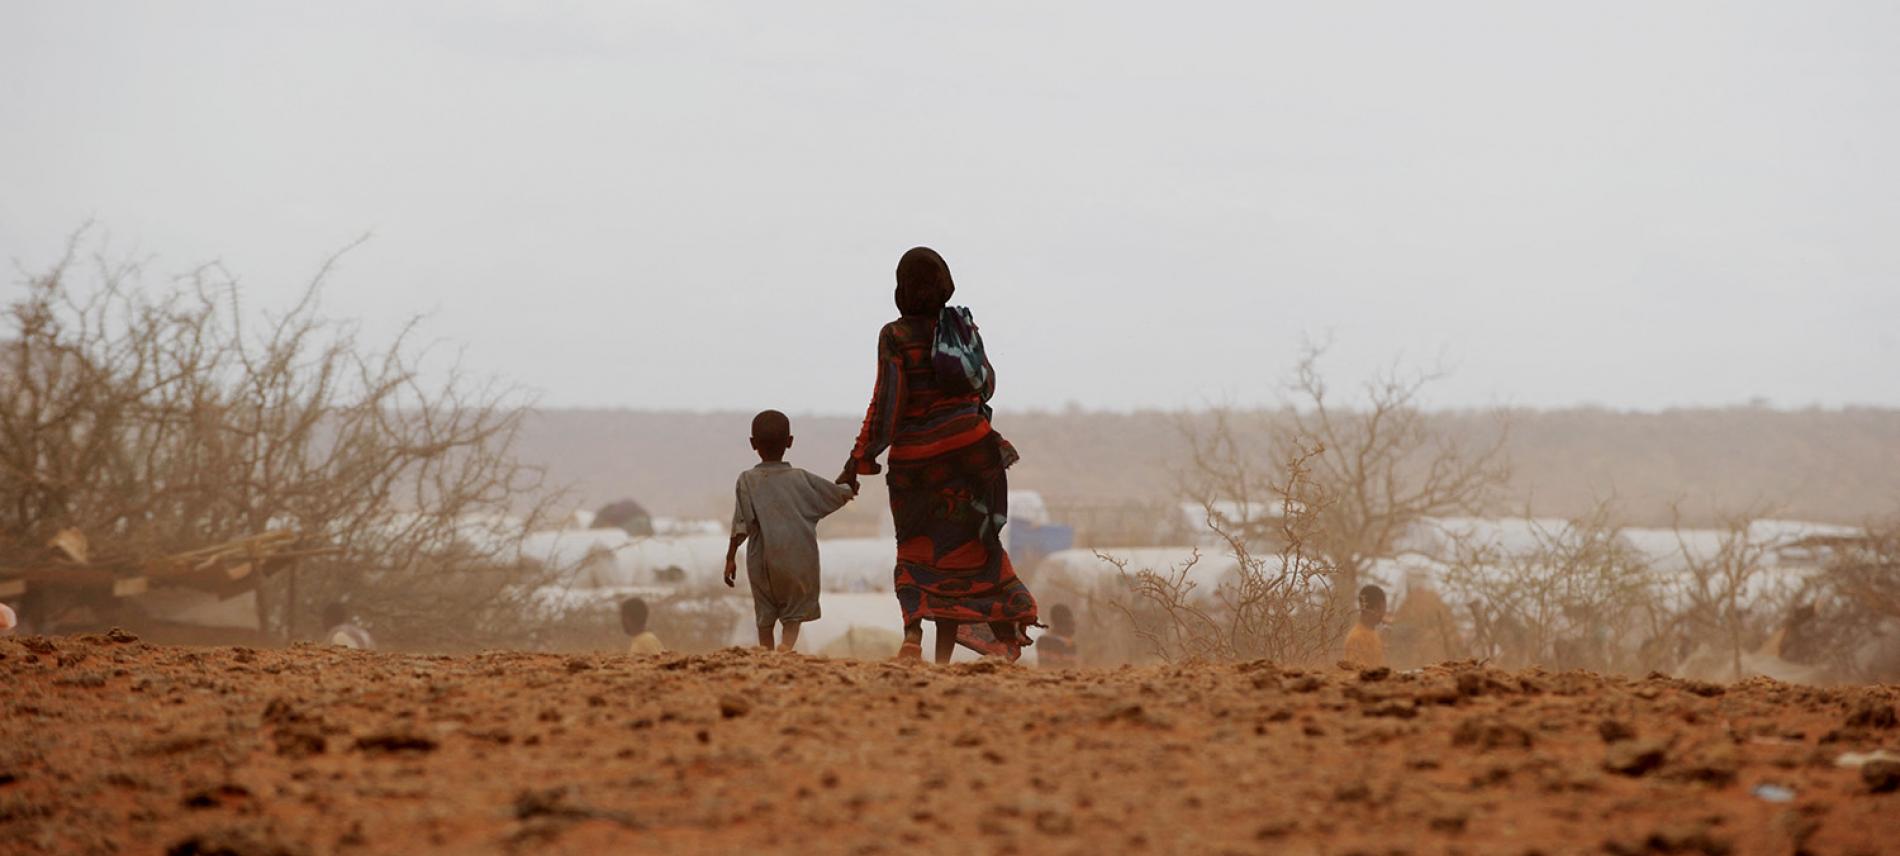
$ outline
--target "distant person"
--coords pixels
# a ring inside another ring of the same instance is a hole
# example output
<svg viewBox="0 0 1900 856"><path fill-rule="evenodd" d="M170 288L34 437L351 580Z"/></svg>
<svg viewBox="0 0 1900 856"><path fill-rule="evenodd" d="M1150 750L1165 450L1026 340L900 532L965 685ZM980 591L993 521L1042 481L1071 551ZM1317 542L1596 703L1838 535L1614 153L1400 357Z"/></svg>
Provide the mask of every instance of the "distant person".
<svg viewBox="0 0 1900 856"><path fill-rule="evenodd" d="M371 650L375 647L371 636L367 631L353 621L346 607L340 602L332 602L323 610L322 623L327 628L323 637L325 643L330 645L356 649Z"/></svg>
<svg viewBox="0 0 1900 856"><path fill-rule="evenodd" d="M1408 575L1405 597L1392 614L1392 661L1400 667L1416 667L1444 662L1462 655L1464 644L1455 616L1449 606L1421 575Z"/></svg>
<svg viewBox="0 0 1900 856"><path fill-rule="evenodd" d="M947 304L956 289L946 262L931 248L915 247L904 254L896 267L895 302L902 316L879 331L875 390L857 441L837 480L857 490L859 476L882 472L876 458L889 450L887 484L896 535L895 591L906 629L899 659L920 661L924 620L937 624L935 660L946 663L959 640L980 649L982 633L958 631L960 624L986 624L987 636L1009 651L1031 644L1024 631L1039 623L1036 600L1014 571L1000 536L1008 517L1006 469L1018 460L1017 450L992 428L988 402L995 388L994 375L968 311Z"/></svg>
<svg viewBox="0 0 1900 856"><path fill-rule="evenodd" d="M1068 604L1055 604L1050 611L1050 630L1040 635L1036 644L1039 666L1046 668L1057 668L1075 666L1077 659L1074 618Z"/></svg>
<svg viewBox="0 0 1900 856"><path fill-rule="evenodd" d="M1346 636L1343 660L1361 668L1373 668L1386 666L1384 644L1378 632L1386 611L1386 597L1383 589L1375 585L1366 585L1359 591L1358 600L1360 609L1358 620Z"/></svg>
<svg viewBox="0 0 1900 856"><path fill-rule="evenodd" d="M629 653L633 655L651 655L664 653L665 649L658 637L648 629L649 607L643 598L631 597L620 602L620 615L623 629L631 639Z"/></svg>
<svg viewBox="0 0 1900 856"><path fill-rule="evenodd" d="M794 649L802 623L820 619L820 561L816 531L816 522L845 506L856 494L855 487L829 482L782 460L794 441L788 417L776 410L765 410L753 418L750 442L762 463L741 474L737 482L733 527L723 580L730 587L735 585L738 548L746 543L747 576L753 597L760 647L790 652ZM783 640L774 645L774 625L783 626Z"/></svg>
<svg viewBox="0 0 1900 856"><path fill-rule="evenodd" d="M1791 607L1782 623L1758 650L1757 654L1778 658L1792 664L1813 665L1820 663L1825 657L1827 639L1815 606L1809 602Z"/></svg>

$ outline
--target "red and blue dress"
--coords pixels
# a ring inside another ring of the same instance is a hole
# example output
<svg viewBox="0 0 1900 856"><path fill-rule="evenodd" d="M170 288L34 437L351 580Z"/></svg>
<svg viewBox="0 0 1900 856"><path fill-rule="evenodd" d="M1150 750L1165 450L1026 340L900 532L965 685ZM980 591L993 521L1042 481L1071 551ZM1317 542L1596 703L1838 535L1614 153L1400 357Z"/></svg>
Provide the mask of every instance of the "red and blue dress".
<svg viewBox="0 0 1900 856"><path fill-rule="evenodd" d="M907 315L885 326L879 334L877 385L851 459L857 474L880 473L876 458L889 449L887 483L897 539L895 589L906 625L922 620L1014 624L1020 629L1037 623L1037 604L1014 571L1000 537L1008 518L1006 469L1019 458L1015 449L992 428L984 403L990 392L956 393L942 389L932 364L936 318Z"/></svg>

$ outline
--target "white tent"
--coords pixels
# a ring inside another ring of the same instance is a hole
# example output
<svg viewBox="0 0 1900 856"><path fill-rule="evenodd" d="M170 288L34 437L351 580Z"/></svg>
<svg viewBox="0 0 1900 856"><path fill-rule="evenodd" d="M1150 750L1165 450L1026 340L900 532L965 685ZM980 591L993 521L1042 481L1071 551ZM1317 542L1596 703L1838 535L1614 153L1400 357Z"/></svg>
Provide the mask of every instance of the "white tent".
<svg viewBox="0 0 1900 856"><path fill-rule="evenodd" d="M820 539L819 544L823 588L825 592L892 592L897 549L893 537L861 538Z"/></svg>
<svg viewBox="0 0 1900 856"><path fill-rule="evenodd" d="M721 584L729 538L723 533L692 535L634 537L616 528L540 532L529 535L522 546L525 554L552 567L575 569L570 585L577 588L651 586L667 588L702 588ZM891 591L896 546L890 538L820 539L821 579L826 592Z"/></svg>
<svg viewBox="0 0 1900 856"><path fill-rule="evenodd" d="M1441 518L1423 518L1409 528L1398 540L1397 548L1401 553L1412 552L1442 559L1450 557L1458 545L1488 548L1509 555L1522 555L1536 551L1543 540L1560 536L1571 528L1569 522L1561 518L1500 518L1445 517Z"/></svg>

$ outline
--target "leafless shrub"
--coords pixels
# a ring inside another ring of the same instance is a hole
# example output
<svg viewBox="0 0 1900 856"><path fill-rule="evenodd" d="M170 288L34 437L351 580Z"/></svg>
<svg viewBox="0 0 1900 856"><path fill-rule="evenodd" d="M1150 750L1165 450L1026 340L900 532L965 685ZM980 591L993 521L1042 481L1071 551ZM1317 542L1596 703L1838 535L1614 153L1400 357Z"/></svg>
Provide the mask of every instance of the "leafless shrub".
<svg viewBox="0 0 1900 856"><path fill-rule="evenodd" d="M1324 451L1315 447L1286 462L1286 480L1266 488L1278 505L1270 553L1259 552L1261 524L1252 518L1238 522L1224 518L1216 498L1203 501L1209 528L1224 542L1226 554L1234 560L1231 571L1212 580L1199 556L1175 568L1129 570L1127 561L1104 555L1118 567L1129 586L1128 598L1115 602L1137 635L1147 642L1154 654L1167 660L1224 660L1264 658L1282 662L1313 662L1323 660L1346 625L1333 593L1334 568L1306 548L1329 498L1318 492L1309 477L1308 462ZM1255 483L1246 469L1216 469L1229 483L1218 495L1230 495ZM1234 448L1223 421L1220 435L1210 438L1212 449Z"/></svg>
<svg viewBox="0 0 1900 856"><path fill-rule="evenodd" d="M1676 598L1681 605L1678 621L1687 646L1704 654L1693 659L1708 661L1716 651L1731 678L1747 674L1742 658L1772 632L1774 623L1785 613L1785 604L1763 577L1779 544L1752 537L1750 524L1766 515L1758 511L1721 516L1720 536L1711 549L1699 549L1688 542L1679 523L1676 527L1686 576L1675 584ZM1686 663L1691 671L1708 671L1709 663Z"/></svg>
<svg viewBox="0 0 1900 856"><path fill-rule="evenodd" d="M1829 586L1854 602L1871 619L1900 620L1900 522L1869 527L1864 537L1835 539L1831 545L1832 555L1826 566L1824 578Z"/></svg>
<svg viewBox="0 0 1900 856"><path fill-rule="evenodd" d="M383 634L457 638L493 633L519 616L506 605L528 583L516 573L519 539L542 519L550 501L537 471L517 463L511 453L523 412L513 391L452 372L437 381L423 374L411 324L390 344L375 348L359 340L356 326L327 319L318 312L318 293L336 258L322 266L297 304L282 314L252 313L242 304L236 280L222 268L210 264L153 287L140 264L110 261L102 250L83 260L77 235L63 260L30 280L4 314L9 333L0 366L0 558L18 567L47 561L44 545L60 529L83 531L94 555L136 564L263 532L291 533L311 555L298 578L280 574L260 598L260 618L284 632L326 600L349 593L354 611Z"/></svg>
<svg viewBox="0 0 1900 856"><path fill-rule="evenodd" d="M1820 573L1806 582L1776 623L1774 654L1792 664L1817 668L1830 680L1858 682L1892 682L1900 679L1900 522L1870 524L1862 534L1822 536L1807 539L1803 547L1822 556Z"/></svg>
<svg viewBox="0 0 1900 856"><path fill-rule="evenodd" d="M1625 542L1613 521L1610 503L1601 502L1590 515L1559 526L1542 526L1526 515L1532 543L1515 549L1472 533L1447 533L1449 548L1439 559L1444 565L1442 584L1450 596L1470 609L1473 649L1479 656L1510 666L1538 665L1603 670L1631 670L1640 655L1617 640L1644 639L1654 633L1652 622L1668 619L1654 611L1658 582L1646 557Z"/></svg>

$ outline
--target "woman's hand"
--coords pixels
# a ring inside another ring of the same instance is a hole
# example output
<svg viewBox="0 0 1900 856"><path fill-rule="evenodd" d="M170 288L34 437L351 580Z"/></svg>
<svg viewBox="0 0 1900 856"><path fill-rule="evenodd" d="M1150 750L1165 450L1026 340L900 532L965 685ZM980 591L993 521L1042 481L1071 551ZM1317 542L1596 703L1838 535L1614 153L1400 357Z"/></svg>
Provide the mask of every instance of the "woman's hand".
<svg viewBox="0 0 1900 856"><path fill-rule="evenodd" d="M848 460L839 476L835 480L836 484L847 486L851 488L854 497L860 492L860 484L855 460Z"/></svg>

